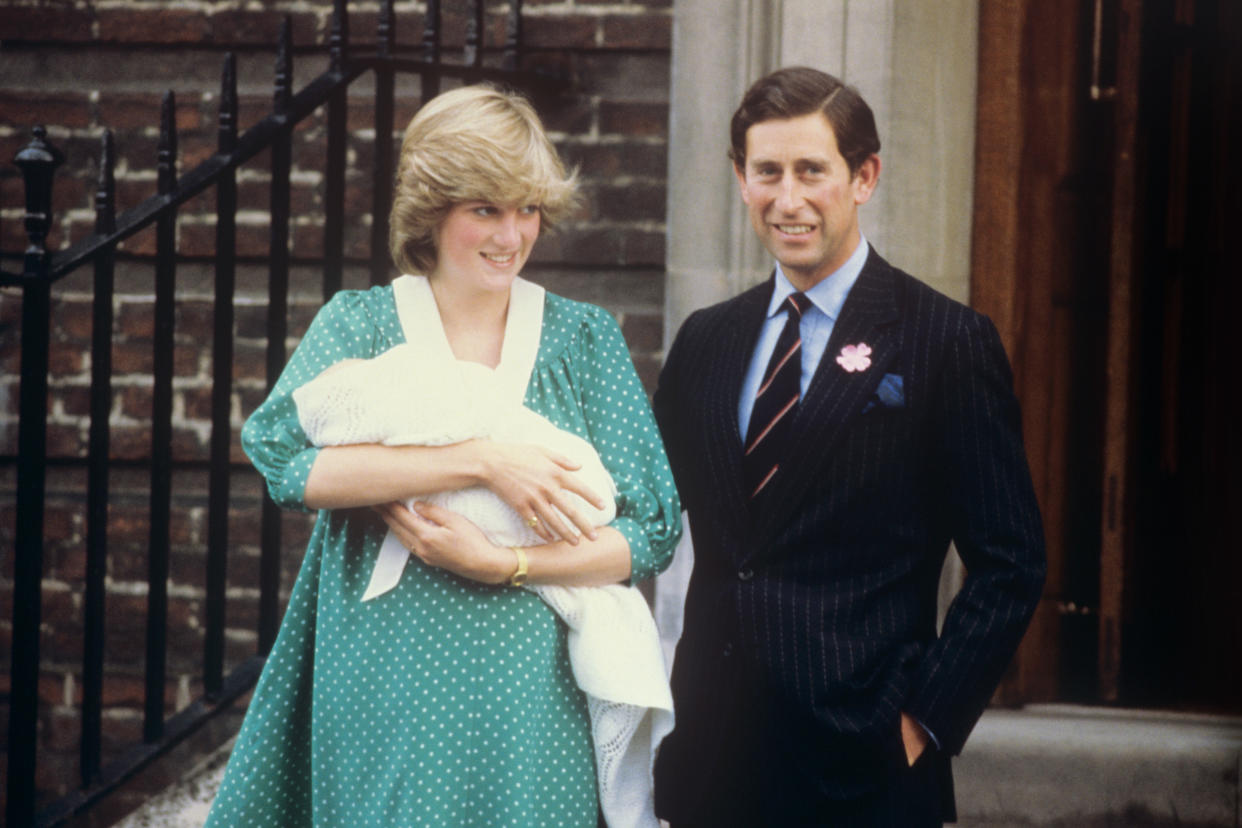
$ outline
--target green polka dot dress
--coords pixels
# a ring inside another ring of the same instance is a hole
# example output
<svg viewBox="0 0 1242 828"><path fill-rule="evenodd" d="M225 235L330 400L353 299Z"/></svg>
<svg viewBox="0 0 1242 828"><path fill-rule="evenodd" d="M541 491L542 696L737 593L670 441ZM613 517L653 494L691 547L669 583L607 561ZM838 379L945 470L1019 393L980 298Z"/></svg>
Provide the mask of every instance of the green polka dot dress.
<svg viewBox="0 0 1242 828"><path fill-rule="evenodd" d="M595 826L598 810L593 754L585 698L572 679L566 649L566 627L538 597L528 591L479 585L411 559L396 589L365 604L360 600L387 527L369 509L321 511L270 657L265 665L207 824L209 828L327 826ZM679 503L654 421L616 321L601 308L546 294L538 355L525 396L526 406L593 443L619 488L617 528L629 542L634 580L649 578L668 565L680 531ZM299 425L291 391L343 358L371 358L404 341L390 287L339 293L319 312L271 394L243 426L242 444L280 505L302 509L305 481L317 454Z"/></svg>

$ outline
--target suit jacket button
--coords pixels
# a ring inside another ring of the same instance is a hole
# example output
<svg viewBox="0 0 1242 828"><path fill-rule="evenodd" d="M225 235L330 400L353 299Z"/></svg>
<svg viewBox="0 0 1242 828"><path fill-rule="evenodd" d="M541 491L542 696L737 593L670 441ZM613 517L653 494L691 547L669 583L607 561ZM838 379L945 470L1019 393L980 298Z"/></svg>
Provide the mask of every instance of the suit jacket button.
<svg viewBox="0 0 1242 828"><path fill-rule="evenodd" d="M744 582L752 579L754 575L754 570L749 568L745 568L738 571L737 576L739 580Z"/></svg>
<svg viewBox="0 0 1242 828"><path fill-rule="evenodd" d="M732 642L726 642L722 648L721 655L726 658L731 656L733 652L733 646Z"/></svg>

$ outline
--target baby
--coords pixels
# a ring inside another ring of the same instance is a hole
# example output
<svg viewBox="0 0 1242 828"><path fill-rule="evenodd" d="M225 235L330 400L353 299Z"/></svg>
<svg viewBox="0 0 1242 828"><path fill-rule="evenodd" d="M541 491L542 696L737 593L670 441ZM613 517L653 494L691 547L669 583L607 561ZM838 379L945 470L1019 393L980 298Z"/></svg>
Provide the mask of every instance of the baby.
<svg viewBox="0 0 1242 828"><path fill-rule="evenodd" d="M437 446L478 438L536 444L562 454L581 467L573 473L592 490L604 496L606 507L601 511L571 491L576 507L596 526L605 526L616 517L616 487L591 443L558 427L524 406L501 402L491 388L492 370L476 363L462 362L442 366L418 358L412 346L402 344L373 359L351 359L337 363L293 393L300 424L314 446L366 443ZM544 542L514 509L487 488L480 486L434 494L420 498L468 518L497 546L533 546ZM369 600L395 587L409 554L386 544L362 600Z"/></svg>

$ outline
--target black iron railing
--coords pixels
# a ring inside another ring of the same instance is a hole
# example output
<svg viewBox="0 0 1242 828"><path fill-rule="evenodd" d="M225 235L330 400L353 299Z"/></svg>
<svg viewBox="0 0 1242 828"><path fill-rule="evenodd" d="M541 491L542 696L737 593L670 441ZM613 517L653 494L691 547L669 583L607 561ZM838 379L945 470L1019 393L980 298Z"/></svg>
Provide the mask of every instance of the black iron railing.
<svg viewBox="0 0 1242 828"><path fill-rule="evenodd" d="M281 528L277 507L265 496L262 514L258 653L225 675L224 661L230 455L238 168L262 151L270 151L270 233L266 373L269 390L286 361L292 135L296 124L324 106L327 138L324 163L323 292L325 299L341 288L345 256L346 102L350 84L369 72L374 74L375 143L369 268L372 284L388 279L387 220L393 175L394 75L399 72L420 74L423 101L437 93L442 78L493 79L526 89L559 87L558 80L522 69L521 2L509 1L505 43L485 62L484 1L471 2L464 47L456 61L443 60L439 0L427 0L423 41L413 50L396 48L393 0L382 2L374 46L350 45L346 1L335 0L328 47L330 68L296 93L292 87L292 46L288 19L279 32L273 111L241 135L238 130L236 69L231 54L224 59L216 154L178 178L173 92L165 94L158 142L158 193L116 216L112 133L102 136L94 234L59 252L48 251L53 175L63 159L41 126L15 159L25 178L27 246L21 274L0 273L0 285L21 288L21 383L17 467L11 680L6 814L8 826L54 825L85 811L252 687L277 631ZM86 551L79 786L37 814L36 780L38 703L51 289L57 281L89 263L94 270L87 480ZM101 761L108 506L114 271L118 243L153 225L156 233L144 720L143 741L105 765ZM203 696L170 718L165 718L165 675L172 477L173 346L177 253L175 232L179 206L211 187L216 192L216 240L203 667Z"/></svg>

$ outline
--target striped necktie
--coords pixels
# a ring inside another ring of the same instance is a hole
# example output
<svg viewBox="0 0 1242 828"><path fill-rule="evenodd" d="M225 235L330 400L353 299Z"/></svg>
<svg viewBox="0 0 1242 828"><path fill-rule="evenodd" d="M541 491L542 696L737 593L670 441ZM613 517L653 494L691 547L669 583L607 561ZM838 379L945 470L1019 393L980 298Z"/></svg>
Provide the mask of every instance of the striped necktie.
<svg viewBox="0 0 1242 828"><path fill-rule="evenodd" d="M798 408L802 368L800 324L801 315L811 303L804 293L794 292L780 306L787 311L787 318L756 395L745 443L743 466L749 496L752 500L763 491L778 469L788 438L790 425Z"/></svg>

